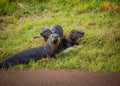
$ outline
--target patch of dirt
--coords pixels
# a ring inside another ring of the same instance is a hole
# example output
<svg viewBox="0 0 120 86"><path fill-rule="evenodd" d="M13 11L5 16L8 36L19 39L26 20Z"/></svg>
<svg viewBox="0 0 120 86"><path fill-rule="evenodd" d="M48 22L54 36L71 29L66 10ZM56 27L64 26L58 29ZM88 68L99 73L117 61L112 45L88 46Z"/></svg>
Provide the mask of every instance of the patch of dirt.
<svg viewBox="0 0 120 86"><path fill-rule="evenodd" d="M107 2L102 3L101 6L101 11L102 11L105 12L103 11L113 10L118 13L120 12L120 6L117 5L111 2L105 1Z"/></svg>
<svg viewBox="0 0 120 86"><path fill-rule="evenodd" d="M0 86L120 86L120 73L103 72L90 72L74 71L57 70L26 70L28 71L24 70L25 71L21 70L9 70L5 71L0 71Z"/></svg>
<svg viewBox="0 0 120 86"><path fill-rule="evenodd" d="M97 24L93 22L91 22L87 24L89 25L85 28L92 29L93 27L94 26Z"/></svg>
<svg viewBox="0 0 120 86"><path fill-rule="evenodd" d="M9 23L4 21L4 20L0 18L0 30L4 30L8 25Z"/></svg>
<svg viewBox="0 0 120 86"><path fill-rule="evenodd" d="M120 30L115 28L116 29L114 29L110 32L106 32L106 34L104 34L102 38L100 39L104 41L109 41L107 40L112 41L120 41Z"/></svg>

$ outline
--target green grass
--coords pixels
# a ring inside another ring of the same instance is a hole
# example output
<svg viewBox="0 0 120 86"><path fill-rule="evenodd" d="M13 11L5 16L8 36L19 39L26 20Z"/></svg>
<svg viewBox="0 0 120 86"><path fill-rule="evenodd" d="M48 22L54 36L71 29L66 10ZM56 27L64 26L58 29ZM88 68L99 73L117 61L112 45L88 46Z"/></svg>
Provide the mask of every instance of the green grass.
<svg viewBox="0 0 120 86"><path fill-rule="evenodd" d="M27 65L23 65L23 64L12 67L10 68L13 69L25 69L23 70L30 69L71 69L87 71L108 71L119 72L120 70L120 7L119 0L104 0L106 1L98 0L79 0L73 1L69 0L63 1L65 0L52 0L48 1L40 0L30 0L29 4L26 0L21 0L21 2L20 3L24 5L25 9L19 7L17 3L20 1L18 0L12 2L14 4L10 6L11 2L4 2L7 5L2 8L0 8L1 13L0 14L0 58L1 61L6 58L10 55L18 52L32 47L41 46L45 43L42 37L40 39L36 39L31 42L29 42L33 36L39 35L39 32L43 26L49 26L53 24L61 24L64 30L64 34L67 35L71 30L75 29L79 29L85 31L85 36L81 39L77 41L79 42L81 47L75 50L72 50L68 52L62 52L56 55L57 59L53 58L50 58L42 59L36 62L32 61L28 64ZM4 4L0 4L1 7ZM17 5L17 8L13 7ZM7 9L9 7L12 9Z"/></svg>

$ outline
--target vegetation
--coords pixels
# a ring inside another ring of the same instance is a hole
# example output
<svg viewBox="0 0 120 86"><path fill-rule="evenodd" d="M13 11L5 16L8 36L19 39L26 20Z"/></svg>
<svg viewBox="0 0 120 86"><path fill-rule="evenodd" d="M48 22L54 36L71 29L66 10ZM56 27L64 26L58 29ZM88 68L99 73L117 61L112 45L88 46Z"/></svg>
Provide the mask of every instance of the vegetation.
<svg viewBox="0 0 120 86"><path fill-rule="evenodd" d="M42 59L36 62L32 61L29 64L25 65L21 64L14 67L11 67L11 69L71 69L87 71L106 71L119 72L120 70L120 5L119 0L74 0L76 1L68 0L0 0L0 59L1 61L6 58L10 55L29 48L38 46L42 46L44 43L42 36L40 39L36 39L31 42L30 41L33 36L39 35L39 32L41 28L45 26L49 26L53 24L61 24L64 30L64 34L66 35L71 31L69 30L78 29L82 30L85 32L85 36L77 42L81 43L80 44L80 48L66 52L62 52L59 54L57 54L57 59L53 58L48 58Z"/></svg>

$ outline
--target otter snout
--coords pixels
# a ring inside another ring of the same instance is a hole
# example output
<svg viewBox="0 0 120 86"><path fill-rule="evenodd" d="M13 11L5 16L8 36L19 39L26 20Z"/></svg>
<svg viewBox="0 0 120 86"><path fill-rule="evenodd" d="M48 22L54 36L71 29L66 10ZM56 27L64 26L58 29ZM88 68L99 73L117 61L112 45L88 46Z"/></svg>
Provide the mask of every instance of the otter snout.
<svg viewBox="0 0 120 86"><path fill-rule="evenodd" d="M53 43L56 44L58 44L60 41L60 36L58 34L54 33L50 35L51 38Z"/></svg>
<svg viewBox="0 0 120 86"><path fill-rule="evenodd" d="M84 35L84 32L82 32L80 33Z"/></svg>
<svg viewBox="0 0 120 86"><path fill-rule="evenodd" d="M43 36L43 32L39 32L41 33L39 34Z"/></svg>
<svg viewBox="0 0 120 86"><path fill-rule="evenodd" d="M79 35L80 34L84 34L85 33L81 30L78 30Z"/></svg>
<svg viewBox="0 0 120 86"><path fill-rule="evenodd" d="M78 33L80 36L80 37L84 36L85 32L84 32L81 30L79 30Z"/></svg>
<svg viewBox="0 0 120 86"><path fill-rule="evenodd" d="M84 36L85 33L83 32L81 32L81 36Z"/></svg>

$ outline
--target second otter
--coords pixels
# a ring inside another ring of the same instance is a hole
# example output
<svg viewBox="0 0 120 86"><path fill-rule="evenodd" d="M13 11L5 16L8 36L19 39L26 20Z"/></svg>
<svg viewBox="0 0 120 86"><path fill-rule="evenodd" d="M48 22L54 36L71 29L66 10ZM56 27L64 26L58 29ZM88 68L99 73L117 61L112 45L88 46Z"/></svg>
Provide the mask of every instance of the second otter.
<svg viewBox="0 0 120 86"><path fill-rule="evenodd" d="M48 56L54 56L55 54L55 52L59 44L60 40L60 36L57 34L51 34L47 40L47 42L45 43L46 44L40 47L33 48L26 50L22 51L11 56L10 56L6 59L0 63L0 70L3 66L3 68L10 68L8 67L12 66L24 63L25 64L26 64L32 59L35 61L40 60L38 59L44 58Z"/></svg>

